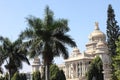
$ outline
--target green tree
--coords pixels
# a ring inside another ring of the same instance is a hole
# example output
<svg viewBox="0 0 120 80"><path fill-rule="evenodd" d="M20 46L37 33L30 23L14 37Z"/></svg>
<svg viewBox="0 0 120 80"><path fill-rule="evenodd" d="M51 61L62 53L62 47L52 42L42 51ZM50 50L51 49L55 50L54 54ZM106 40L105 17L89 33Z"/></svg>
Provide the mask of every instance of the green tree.
<svg viewBox="0 0 120 80"><path fill-rule="evenodd" d="M7 72L4 76L0 76L0 80L9 80L9 76Z"/></svg>
<svg viewBox="0 0 120 80"><path fill-rule="evenodd" d="M63 70L59 70L59 73L57 75L57 79L55 80L66 80L65 74L64 74Z"/></svg>
<svg viewBox="0 0 120 80"><path fill-rule="evenodd" d="M117 53L118 54L114 56L113 59L114 62L113 65L115 72L114 70L114 75L116 79L116 80L120 80L120 41L117 41L116 43L117 47L116 51Z"/></svg>
<svg viewBox="0 0 120 80"><path fill-rule="evenodd" d="M0 54L2 54L2 58L3 62L6 61L5 69L6 68L9 72L10 76L10 80L11 79L15 72L22 68L22 61L27 62L25 63L30 64L29 61L26 56L27 50L27 49L22 46L22 41L19 39L14 42L12 42L7 38L3 38L5 37L0 36L0 43L1 41L0 45L0 49L1 53ZM1 62L1 58L0 60Z"/></svg>
<svg viewBox="0 0 120 80"><path fill-rule="evenodd" d="M11 80L27 80L26 74L22 73L16 72L12 78Z"/></svg>
<svg viewBox="0 0 120 80"><path fill-rule="evenodd" d="M2 64L4 63L4 58L3 57L2 50L0 50L0 74L4 73L3 72ZM0 46L1 48L1 44Z"/></svg>
<svg viewBox="0 0 120 80"><path fill-rule="evenodd" d="M0 74L3 73L3 70L1 66L0 67Z"/></svg>
<svg viewBox="0 0 120 80"><path fill-rule="evenodd" d="M58 66L54 64L53 63L50 67L50 80L66 80L65 74L64 74L63 70L59 70Z"/></svg>
<svg viewBox="0 0 120 80"><path fill-rule="evenodd" d="M27 80L27 77L25 73L20 73L19 76L20 74L20 79L23 80Z"/></svg>
<svg viewBox="0 0 120 80"><path fill-rule="evenodd" d="M4 79L5 80L9 80L9 75L10 74L6 73Z"/></svg>
<svg viewBox="0 0 120 80"><path fill-rule="evenodd" d="M13 80L21 80L19 73L20 72L16 72L12 78L10 79Z"/></svg>
<svg viewBox="0 0 120 80"><path fill-rule="evenodd" d="M4 80L4 77L2 76L0 76L0 80Z"/></svg>
<svg viewBox="0 0 120 80"><path fill-rule="evenodd" d="M103 68L102 61L98 55L91 63L89 69L87 73L87 80L93 80L94 77L95 79L96 80L104 80L103 76L103 72L102 74L103 70L102 66Z"/></svg>
<svg viewBox="0 0 120 80"><path fill-rule="evenodd" d="M116 22L115 17L114 10L113 10L111 5L108 6L108 11L106 12L108 12L107 16L108 14L107 23L107 39L109 52L111 56L114 55L116 55L116 41L118 41L118 38L120 34L119 30L119 26L117 24L117 20Z"/></svg>
<svg viewBox="0 0 120 80"><path fill-rule="evenodd" d="M107 31L106 29L107 35L107 40L109 52L109 54L111 57L111 61L112 75L112 79L115 80L116 80L114 68L113 63L114 65L114 61L113 58L116 54L117 56L116 49L117 45L116 47L116 41L118 41L118 38L120 34L119 28L120 29L118 25L117 26L117 21L115 20L115 16L114 11L111 5L108 6L107 15L108 15L107 18L108 16L107 21Z"/></svg>
<svg viewBox="0 0 120 80"><path fill-rule="evenodd" d="M66 45L73 47L77 46L76 45L72 38L68 35L66 33L70 30L67 23L67 20L63 19L61 19L55 20L53 17L53 12L49 9L48 5L45 10L45 16L44 20L32 16L28 18L27 19L29 26L30 27L26 29L26 30L22 32L20 36L23 40L25 39L29 40L25 42L26 46L28 46L30 50L30 57L33 58L36 56L41 55L42 55L43 61L44 61L45 69L45 80L49 80L49 66L52 62L55 56L59 56L62 55L65 59L68 58L68 53Z"/></svg>
<svg viewBox="0 0 120 80"><path fill-rule="evenodd" d="M59 74L59 69L57 65L53 64L50 66L50 80L56 80L57 78L58 72Z"/></svg>
<svg viewBox="0 0 120 80"><path fill-rule="evenodd" d="M39 71L35 71L37 72L33 72L32 76L32 80L41 80L41 75Z"/></svg>

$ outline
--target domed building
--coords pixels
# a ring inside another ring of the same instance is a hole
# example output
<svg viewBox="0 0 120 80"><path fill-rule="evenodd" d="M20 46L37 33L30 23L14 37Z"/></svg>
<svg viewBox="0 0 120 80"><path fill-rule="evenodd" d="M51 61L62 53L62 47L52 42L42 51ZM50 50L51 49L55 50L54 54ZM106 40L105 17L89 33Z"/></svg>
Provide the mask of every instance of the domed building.
<svg viewBox="0 0 120 80"><path fill-rule="evenodd" d="M70 55L69 58L64 60L64 64L61 65L57 65L61 68L59 69L63 69L64 72L67 80L86 80L86 76L85 76L87 72L89 69L90 64L93 59L97 56L101 56L99 57L101 58L103 62L103 66L104 80L110 80L111 74L110 75L110 70L111 70L109 66L110 62L110 60L108 54L108 49L106 41L106 35L101 31L100 30L100 29L97 22L95 23L95 27L92 33L90 33L90 35L88 37L89 40L87 44L86 45L86 49L82 54L80 51L77 47L73 48L73 50Z"/></svg>
<svg viewBox="0 0 120 80"><path fill-rule="evenodd" d="M106 43L106 38L105 34L101 31L100 31L97 21L95 24L95 28L91 34L89 36L89 41L86 45L86 49L85 53L86 55L94 57L95 52L97 44L99 41Z"/></svg>

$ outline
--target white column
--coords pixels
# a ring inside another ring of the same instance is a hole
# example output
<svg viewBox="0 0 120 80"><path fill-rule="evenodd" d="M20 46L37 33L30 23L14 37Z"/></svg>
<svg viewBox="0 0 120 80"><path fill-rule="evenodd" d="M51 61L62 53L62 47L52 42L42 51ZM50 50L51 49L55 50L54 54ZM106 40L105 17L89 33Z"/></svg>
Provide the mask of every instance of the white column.
<svg viewBox="0 0 120 80"><path fill-rule="evenodd" d="M68 78L70 78L70 62L68 65Z"/></svg>
<svg viewBox="0 0 120 80"><path fill-rule="evenodd" d="M83 67L84 69L83 63L82 61L82 75L83 77L84 70Z"/></svg>
<svg viewBox="0 0 120 80"><path fill-rule="evenodd" d="M85 74L86 72L86 68L87 64L86 63L87 63L86 61L84 67L85 69Z"/></svg>
<svg viewBox="0 0 120 80"><path fill-rule="evenodd" d="M85 62L82 62L82 76L85 76Z"/></svg>
<svg viewBox="0 0 120 80"><path fill-rule="evenodd" d="M71 75L70 76L71 72L70 74L71 70L70 69L71 65L70 63L68 69L69 67L69 77L68 75L69 79Z"/></svg>
<svg viewBox="0 0 120 80"><path fill-rule="evenodd" d="M88 70L89 60L88 62L87 60L86 65L86 73Z"/></svg>
<svg viewBox="0 0 120 80"><path fill-rule="evenodd" d="M82 62L80 62L80 76L82 76Z"/></svg>
<svg viewBox="0 0 120 80"><path fill-rule="evenodd" d="M69 75L68 71L69 73L69 67L68 63L66 63L65 68L66 68L66 72L65 73L67 79Z"/></svg>
<svg viewBox="0 0 120 80"><path fill-rule="evenodd" d="M71 63L71 79L75 78L74 77L74 73L73 75L74 71L74 65L73 64L75 63Z"/></svg>
<svg viewBox="0 0 120 80"><path fill-rule="evenodd" d="M76 62L76 76L74 77L78 78L78 62Z"/></svg>

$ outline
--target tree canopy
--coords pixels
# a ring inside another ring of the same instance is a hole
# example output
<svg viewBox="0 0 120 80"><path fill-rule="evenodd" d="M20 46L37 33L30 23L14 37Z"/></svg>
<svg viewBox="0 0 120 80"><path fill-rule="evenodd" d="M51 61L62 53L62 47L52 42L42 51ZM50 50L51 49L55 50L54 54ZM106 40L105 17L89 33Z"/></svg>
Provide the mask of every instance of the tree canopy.
<svg viewBox="0 0 120 80"><path fill-rule="evenodd" d="M63 70L60 70L57 65L53 64L50 66L50 80L66 80L65 74L64 74Z"/></svg>
<svg viewBox="0 0 120 80"><path fill-rule="evenodd" d="M22 73L16 72L12 78L11 80L27 80L26 74L24 73Z"/></svg>
<svg viewBox="0 0 120 80"><path fill-rule="evenodd" d="M115 80L116 80L115 71L115 66L113 66L115 62L115 59L113 59L115 55L116 56L117 55L116 48L117 48L116 41L120 40L119 39L120 33L120 29L118 25L117 24L117 20L115 20L115 18L114 9L113 9L111 4L109 4L107 12L107 31L106 29L107 35L107 40L109 53L111 60L111 64L112 72L111 70L112 75L112 79Z"/></svg>
<svg viewBox="0 0 120 80"><path fill-rule="evenodd" d="M106 29L107 35L107 39L109 52L111 56L114 55L116 55L116 41L118 41L118 38L120 34L120 30L119 32L120 29L118 25L117 26L117 21L115 20L115 16L114 11L111 5L108 6L107 15L108 15L107 18L107 31Z"/></svg>
<svg viewBox="0 0 120 80"><path fill-rule="evenodd" d="M52 62L54 58L54 57L62 55L64 59L68 58L68 51L66 45L70 46L71 47L75 47L76 45L76 44L72 38L67 34L66 33L70 30L68 26L68 23L66 19L61 19L55 20L53 15L54 15L52 11L53 10L50 10L48 6L45 9L45 15L43 21L42 19L31 16L27 18L28 25L29 25L27 29L26 27L26 30L21 33L20 38L24 40L27 39L26 43L25 43L28 48L29 46L29 52L30 50L29 54L31 58L34 58L36 56L42 55L42 57L44 62L46 73L45 73L46 75L46 79L44 80L49 80L49 66Z"/></svg>
<svg viewBox="0 0 120 80"><path fill-rule="evenodd" d="M35 71L37 72L33 72L32 76L32 80L41 80L41 75L39 71Z"/></svg>
<svg viewBox="0 0 120 80"><path fill-rule="evenodd" d="M114 77L116 80L120 80L120 41L117 41L116 43L117 47L116 51L117 53L118 54L113 57L113 61L114 73ZM120 39L120 38L119 37L119 39Z"/></svg>
<svg viewBox="0 0 120 80"><path fill-rule="evenodd" d="M0 53L2 58L0 58L0 63L3 64L6 60L6 64L5 67L8 71L10 76L10 80L11 79L15 72L19 70L20 69L22 69L22 62L27 62L25 63L30 64L28 58L26 57L27 49L22 46L22 41L19 39L14 42L12 42L7 38L3 38L5 37L0 36Z"/></svg>
<svg viewBox="0 0 120 80"><path fill-rule="evenodd" d="M96 80L104 80L103 75L103 66L102 61L98 55L91 63L89 69L87 73L87 80L93 80L94 77L95 79Z"/></svg>

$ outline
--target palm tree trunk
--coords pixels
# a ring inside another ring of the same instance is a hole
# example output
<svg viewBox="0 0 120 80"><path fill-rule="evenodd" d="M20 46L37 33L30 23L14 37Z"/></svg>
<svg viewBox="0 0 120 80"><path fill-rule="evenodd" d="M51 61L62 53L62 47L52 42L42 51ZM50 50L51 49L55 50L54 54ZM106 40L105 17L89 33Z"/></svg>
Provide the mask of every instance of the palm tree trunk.
<svg viewBox="0 0 120 80"><path fill-rule="evenodd" d="M11 80L13 76L12 73L12 69L9 69L9 80Z"/></svg>
<svg viewBox="0 0 120 80"><path fill-rule="evenodd" d="M10 67L8 71L9 71L9 80L11 80L13 75L12 74L12 69Z"/></svg>
<svg viewBox="0 0 120 80"><path fill-rule="evenodd" d="M9 70L9 80L11 80L11 70L9 68L8 72Z"/></svg>
<svg viewBox="0 0 120 80"><path fill-rule="evenodd" d="M9 68L9 77L10 79L8 80L11 80L17 70L16 68L12 69L13 68Z"/></svg>
<svg viewBox="0 0 120 80"><path fill-rule="evenodd" d="M45 67L46 67L45 70L45 80L50 80L49 68L49 64L46 64Z"/></svg>
<svg viewBox="0 0 120 80"><path fill-rule="evenodd" d="M42 80L45 80L45 64L43 67L43 73L40 75L42 76Z"/></svg>

